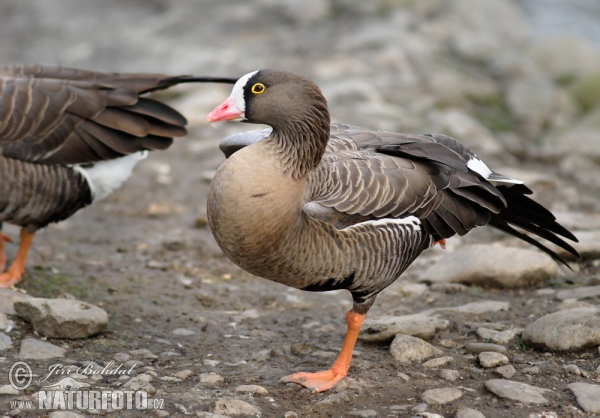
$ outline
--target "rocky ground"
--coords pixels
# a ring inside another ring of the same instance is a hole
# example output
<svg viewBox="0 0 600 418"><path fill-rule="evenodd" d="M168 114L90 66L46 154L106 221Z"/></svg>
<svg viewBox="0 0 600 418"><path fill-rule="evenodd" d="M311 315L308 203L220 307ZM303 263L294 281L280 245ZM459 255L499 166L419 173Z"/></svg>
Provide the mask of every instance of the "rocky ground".
<svg viewBox="0 0 600 418"><path fill-rule="evenodd" d="M155 153L137 167L134 176L112 197L38 233L29 259L27 273L17 290L0 291L0 370L7 371L18 359L28 362L37 378L22 392L9 385L8 373L0 373L0 410L9 416L38 416L48 412L11 409L11 400L35 400L44 383L39 381L53 364L82 367L73 379L90 390L142 389L165 403L159 411L74 411L81 415L132 416L234 415L259 416L584 417L600 413L600 311L597 307L600 288L600 51L589 42L566 34L534 40L523 12L512 1L443 0L347 2L318 0L197 2L160 0L87 2L42 0L25 2L13 1L0 3L1 60L5 63L51 63L103 70L238 75L263 67L287 68L311 77L323 87L335 120L381 129L408 132L440 132L453 135L477 151L495 170L524 180L536 192L535 198L549 207L580 239L581 261L571 261L571 271L531 247L485 228L426 252L405 275L379 296L362 331L349 376L335 391L316 395L298 386L279 383L279 378L294 371L312 371L330 366L342 342L350 297L345 291L316 294L294 290L252 276L235 267L222 255L206 226L206 196L212 174L223 159L216 146L223 136L249 128L240 124L205 126L205 115L228 95L227 86L183 86L161 96L189 118L191 134L166 152ZM120 377L85 373L117 365L133 371ZM5 225L5 232L17 239L17 229ZM9 245L6 251L13 257L17 245Z"/></svg>

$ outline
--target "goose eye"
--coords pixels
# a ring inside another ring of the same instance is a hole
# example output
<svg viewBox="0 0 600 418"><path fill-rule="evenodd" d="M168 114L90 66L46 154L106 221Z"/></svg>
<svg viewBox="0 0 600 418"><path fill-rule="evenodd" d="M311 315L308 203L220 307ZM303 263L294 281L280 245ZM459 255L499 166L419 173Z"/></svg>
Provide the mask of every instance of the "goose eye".
<svg viewBox="0 0 600 418"><path fill-rule="evenodd" d="M262 83L255 83L251 88L251 92L255 94L260 94L264 92L266 88L265 87Z"/></svg>

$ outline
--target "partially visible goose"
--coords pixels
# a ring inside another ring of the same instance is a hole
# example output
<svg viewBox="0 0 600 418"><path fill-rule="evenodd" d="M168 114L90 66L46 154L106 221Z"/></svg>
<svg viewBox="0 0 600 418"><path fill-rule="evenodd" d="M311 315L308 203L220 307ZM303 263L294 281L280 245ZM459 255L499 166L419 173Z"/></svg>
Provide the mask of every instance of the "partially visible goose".
<svg viewBox="0 0 600 418"><path fill-rule="evenodd" d="M159 74L127 74L103 73L66 68L35 65L0 67L0 221L22 226L20 246L16 258L8 270L0 275L0 286L7 287L18 282L23 275L27 253L35 232L51 223L66 219L82 208L107 196L128 178L135 164L146 156L147 150L162 150L171 146L172 138L186 135L186 119L172 108L154 99L139 97L144 93L167 88L183 82L224 82L233 84L236 79L185 76L175 77ZM9 239L0 233L0 271L4 270L6 260L3 245Z"/></svg>
<svg viewBox="0 0 600 418"><path fill-rule="evenodd" d="M490 225L531 243L560 261L564 261L549 248L514 228L519 227L556 244L578 257L577 252L557 235L576 241L575 237L557 222L549 211L526 196L532 192L520 182L491 171L474 153L452 138L442 135L410 135L376 131L339 124L331 124L326 101L317 86L308 79L288 72L261 70L243 76L235 85L229 98L208 115L208 121L233 120L271 125L273 132L259 131L229 138L223 147L229 157L218 170L212 182L208 198L208 220L216 241L231 260L250 273L303 290L316 291L348 289L353 297L353 308L347 314L347 333L340 353L330 370L314 373L297 373L286 377L285 381L298 383L318 392L332 388L347 372L359 330L378 293L391 284L421 253L435 242L456 234L463 235L476 226Z"/></svg>

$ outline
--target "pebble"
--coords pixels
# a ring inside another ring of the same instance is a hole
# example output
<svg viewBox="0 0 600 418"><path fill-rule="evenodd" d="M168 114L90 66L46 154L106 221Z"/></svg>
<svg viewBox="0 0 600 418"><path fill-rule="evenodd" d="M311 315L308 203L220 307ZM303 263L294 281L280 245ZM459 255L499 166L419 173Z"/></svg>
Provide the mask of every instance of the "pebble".
<svg viewBox="0 0 600 418"><path fill-rule="evenodd" d="M447 307L430 309L420 313L424 314L428 314L440 311L450 311L462 313L473 314L477 315L490 312L507 311L510 307L510 303L504 301L485 300L481 301L473 302L458 306L454 307Z"/></svg>
<svg viewBox="0 0 600 418"><path fill-rule="evenodd" d="M445 357L434 358L423 363L422 366L426 368L437 368L442 366L450 362L454 361L454 358L449 356L445 356Z"/></svg>
<svg viewBox="0 0 600 418"><path fill-rule="evenodd" d="M132 358L130 354L120 352L113 355L113 359L117 362L124 363L128 361Z"/></svg>
<svg viewBox="0 0 600 418"><path fill-rule="evenodd" d="M220 375L214 372L210 372L208 373L204 373L200 374L200 381L201 383L205 383L211 385L215 385L220 383L224 381L224 378Z"/></svg>
<svg viewBox="0 0 600 418"><path fill-rule="evenodd" d="M12 348L13 345L11 337L2 332L0 332L0 351L6 350Z"/></svg>
<svg viewBox="0 0 600 418"><path fill-rule="evenodd" d="M470 343L465 346L465 350L467 353L478 354L482 352L489 352L506 353L507 351L506 347L497 344L485 343Z"/></svg>
<svg viewBox="0 0 600 418"><path fill-rule="evenodd" d="M595 286L585 286L577 288L571 289L567 289L561 290L556 293L556 299L563 301L570 299L578 299L594 298L600 295L600 285Z"/></svg>
<svg viewBox="0 0 600 418"><path fill-rule="evenodd" d="M577 365L573 364L568 364L563 366L564 371L568 374L581 375L581 370Z"/></svg>
<svg viewBox="0 0 600 418"><path fill-rule="evenodd" d="M292 411L288 411L284 413L284 418L298 418L298 414L296 412Z"/></svg>
<svg viewBox="0 0 600 418"><path fill-rule="evenodd" d="M174 329L172 332L173 335L184 336L188 336L196 334L194 333L196 332L187 329L181 328L176 328L178 329Z"/></svg>
<svg viewBox="0 0 600 418"><path fill-rule="evenodd" d="M390 352L397 361L402 364L408 364L412 362L421 362L435 356L439 356L444 355L442 351L428 343L418 338L402 334L397 334L390 347Z"/></svg>
<svg viewBox="0 0 600 418"><path fill-rule="evenodd" d="M502 366L495 368L494 372L506 379L509 379L513 377L517 372L515 368L511 365L510 364Z"/></svg>
<svg viewBox="0 0 600 418"><path fill-rule="evenodd" d="M400 372L398 372L397 375L399 378L405 381L409 381L410 379L410 378L407 374Z"/></svg>
<svg viewBox="0 0 600 418"><path fill-rule="evenodd" d="M0 287L0 313L12 315L16 315L16 311L14 309L14 303L18 301L24 301L32 298L32 296L13 290Z"/></svg>
<svg viewBox="0 0 600 418"><path fill-rule="evenodd" d="M509 360L507 356L503 354L495 352L481 352L478 357L480 365L484 368L492 368L500 366L509 363Z"/></svg>
<svg viewBox="0 0 600 418"><path fill-rule="evenodd" d="M6 330L12 327L14 327L14 322L7 318L9 317L4 313L0 312L0 330Z"/></svg>
<svg viewBox="0 0 600 418"><path fill-rule="evenodd" d="M123 388L135 391L141 390L146 392L151 395L153 395L156 393L156 389L150 382L154 379L148 374L144 373L133 377L130 379L125 383L124 382Z"/></svg>
<svg viewBox="0 0 600 418"><path fill-rule="evenodd" d="M182 380L186 380L189 377L194 374L191 370L186 370L188 369L174 373L172 376Z"/></svg>
<svg viewBox="0 0 600 418"><path fill-rule="evenodd" d="M580 407L587 413L600 413L600 385L577 382L566 385L574 394Z"/></svg>
<svg viewBox="0 0 600 418"><path fill-rule="evenodd" d="M264 395L268 394L268 390L261 386L257 385L240 385L234 390L237 392L244 392L256 394Z"/></svg>
<svg viewBox="0 0 600 418"><path fill-rule="evenodd" d="M108 314L103 309L88 303L72 299L58 299L30 298L30 299L14 302L14 308L18 316L32 324L35 331L44 336L50 338L82 339L95 335L105 330L108 324Z"/></svg>
<svg viewBox="0 0 600 418"><path fill-rule="evenodd" d="M419 314L414 315L394 316L384 316L371 319L367 318L364 323L359 335L359 339L366 342L384 342L392 340L396 334L401 334L411 335L419 338L426 339L433 337L436 332L442 331L448 329L449 325L449 321L440 319L436 316L431 316Z"/></svg>
<svg viewBox="0 0 600 418"><path fill-rule="evenodd" d="M215 405L212 410L213 413L219 415L225 415L229 416L242 415L256 416L260 415L260 410L254 406L244 401L236 399L230 399L223 398L216 400Z"/></svg>
<svg viewBox="0 0 600 418"><path fill-rule="evenodd" d="M486 388L500 398L506 398L526 404L545 404L549 402L543 395L549 389L540 388L524 383L501 379L492 379L485 382Z"/></svg>
<svg viewBox="0 0 600 418"><path fill-rule="evenodd" d="M136 358L151 359L157 358L157 356L153 354L150 350L146 349L138 349L129 351L130 355Z"/></svg>
<svg viewBox="0 0 600 418"><path fill-rule="evenodd" d="M486 418L483 413L474 409L468 408L462 408L457 411L455 418Z"/></svg>
<svg viewBox="0 0 600 418"><path fill-rule="evenodd" d="M449 403L453 401L462 397L462 391L458 389L454 388L437 388L427 390L422 394L421 399L424 402L428 404L434 404L439 405Z"/></svg>
<svg viewBox="0 0 600 418"><path fill-rule="evenodd" d="M291 344L291 353L297 356L305 356L309 355L314 351L317 349L312 345L304 342L302 343Z"/></svg>
<svg viewBox="0 0 600 418"><path fill-rule="evenodd" d="M215 367L221 363L221 361L209 359L204 359L203 362L204 365L211 367Z"/></svg>
<svg viewBox="0 0 600 418"><path fill-rule="evenodd" d="M377 417L378 415L376 411L374 410L362 410L358 411L354 410L355 411L349 411L345 412L346 415L362 417Z"/></svg>
<svg viewBox="0 0 600 418"><path fill-rule="evenodd" d="M562 311L575 308L592 308L596 306L590 303L585 302L576 300L574 299L567 299L555 308L553 311L554 312Z"/></svg>
<svg viewBox="0 0 600 418"><path fill-rule="evenodd" d="M11 385L9 384L10 385L6 385L0 386L0 395L19 395L20 392Z"/></svg>
<svg viewBox="0 0 600 418"><path fill-rule="evenodd" d="M47 359L64 357L66 349L62 348L50 343L31 338L26 338L22 340L19 355L20 358L29 359Z"/></svg>
<svg viewBox="0 0 600 418"><path fill-rule="evenodd" d="M521 328L502 331L498 331L482 327L478 327L476 332L480 338L491 341L491 342L502 345L502 344L506 344L512 340L516 336L522 333L523 329Z"/></svg>
<svg viewBox="0 0 600 418"><path fill-rule="evenodd" d="M458 371L449 369L443 369L439 371L439 375L442 379L453 382L459 379L460 375Z"/></svg>
<svg viewBox="0 0 600 418"><path fill-rule="evenodd" d="M535 347L557 351L574 351L583 349L589 347L600 345L600 308L574 308L553 313L543 316L527 326L524 330L522 335L523 341L527 344Z"/></svg>
<svg viewBox="0 0 600 418"><path fill-rule="evenodd" d="M51 412L48 416L50 418L85 418L85 416L74 412L68 411L53 411L55 412Z"/></svg>
<svg viewBox="0 0 600 418"><path fill-rule="evenodd" d="M540 373L540 368L537 366L530 366L532 367L527 367L521 370L521 372L526 374L535 375Z"/></svg>
<svg viewBox="0 0 600 418"><path fill-rule="evenodd" d="M422 273L419 280L427 283L450 282L478 285L484 287L515 288L531 285L555 276L558 270L557 264L547 255L538 251L517 247L507 247L493 246L481 244L464 246L445 256Z"/></svg>

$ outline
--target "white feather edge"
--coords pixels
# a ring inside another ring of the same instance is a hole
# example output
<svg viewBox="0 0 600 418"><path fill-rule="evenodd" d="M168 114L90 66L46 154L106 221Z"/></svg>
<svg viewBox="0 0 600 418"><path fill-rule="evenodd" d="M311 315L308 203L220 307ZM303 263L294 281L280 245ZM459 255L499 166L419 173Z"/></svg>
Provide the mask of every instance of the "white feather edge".
<svg viewBox="0 0 600 418"><path fill-rule="evenodd" d="M105 198L122 185L124 181L130 177L133 169L138 162L147 157L149 151L142 151L111 160L97 162L91 167L85 168L80 165L73 165L72 168L81 174L86 179L92 193L94 203Z"/></svg>
<svg viewBox="0 0 600 418"><path fill-rule="evenodd" d="M421 220L414 216L406 216L408 217L398 219L384 218L376 220L372 220L359 223L348 227L348 229L361 225L380 225L397 224L410 226L417 230L421 230Z"/></svg>
<svg viewBox="0 0 600 418"><path fill-rule="evenodd" d="M512 184L524 184L524 182L516 179L507 178L497 179L490 179L490 177L493 173L491 169L481 160L473 156L467 163L467 167L473 171L477 172L479 174L484 178L490 181L494 185L499 183Z"/></svg>

